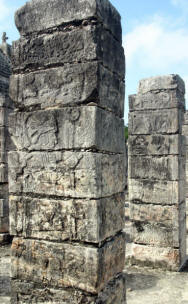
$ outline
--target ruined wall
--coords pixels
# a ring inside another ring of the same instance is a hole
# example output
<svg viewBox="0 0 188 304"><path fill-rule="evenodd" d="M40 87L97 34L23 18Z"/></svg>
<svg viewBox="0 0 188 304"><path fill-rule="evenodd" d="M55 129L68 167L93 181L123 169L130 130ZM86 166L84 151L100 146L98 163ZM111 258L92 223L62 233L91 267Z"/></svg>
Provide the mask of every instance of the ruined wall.
<svg viewBox="0 0 188 304"><path fill-rule="evenodd" d="M182 128L183 132L184 137L185 135L186 143L186 187L185 185L186 191L186 228L188 232L188 111L186 111L184 115L183 130Z"/></svg>
<svg viewBox="0 0 188 304"><path fill-rule="evenodd" d="M8 59L2 51L0 45L0 243L4 243L9 241L9 214L8 191L8 151L10 147L10 143L8 131L8 116L12 109L12 104L10 98L8 97L9 79L11 72L10 63Z"/></svg>
<svg viewBox="0 0 188 304"><path fill-rule="evenodd" d="M130 97L129 134L129 186L130 216L132 223L132 228L131 262L177 270L184 261L186 253L185 205L185 148L182 133L182 124L183 120L185 103L184 98L185 89L183 80L177 75L168 75L170 76L157 77L141 80L139 86L138 94Z"/></svg>
<svg viewBox="0 0 188 304"><path fill-rule="evenodd" d="M32 300L38 303L125 303L125 283L122 271L124 266L125 242L122 230L124 226L124 195L125 185L124 126L122 118L124 111L124 79L125 69L124 54L122 46L120 16L108 1L92 0L70 0L38 1L33 0L22 7L15 15L16 24L21 34L21 39L13 44L13 72L10 85L10 94L16 105L16 111L10 116L10 131L16 150L9 153L10 223L11 233L14 237L12 247L12 303L28 303Z"/></svg>

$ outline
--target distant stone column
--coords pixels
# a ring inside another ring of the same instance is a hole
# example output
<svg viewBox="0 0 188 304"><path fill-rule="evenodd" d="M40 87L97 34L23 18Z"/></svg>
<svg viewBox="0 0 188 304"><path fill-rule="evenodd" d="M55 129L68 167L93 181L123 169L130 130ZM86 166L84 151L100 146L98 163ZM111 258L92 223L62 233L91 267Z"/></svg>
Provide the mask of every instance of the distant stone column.
<svg viewBox="0 0 188 304"><path fill-rule="evenodd" d="M155 267L163 267L172 270L177 270L184 261L186 256L185 191L185 155L184 136L182 136L182 127L185 104L184 96L185 88L183 80L177 75L168 75L170 76L157 77L141 80L139 86L138 94L130 97L129 132L129 186L130 216L132 223L132 232L131 263L136 264L149 265Z"/></svg>
<svg viewBox="0 0 188 304"><path fill-rule="evenodd" d="M44 1L34 0L25 4L15 15L16 24L21 34L21 39L13 44L13 72L10 85L10 93L17 107L16 112L10 116L10 132L17 151L9 152L10 176L10 222L11 232L14 237L12 247L12 303L58 303L74 304L79 303L125 303L125 281L122 272L125 260L125 242L123 233L124 221L125 162L124 149L124 124L122 119L124 111L124 77L125 71L124 52L122 46L120 16L110 2L97 0L64 0Z"/></svg>
<svg viewBox="0 0 188 304"><path fill-rule="evenodd" d="M8 131L8 116L12 109L12 104L8 95L9 83L9 79L11 72L10 63L8 59L2 51L0 45L0 244L4 243L9 242L10 238L9 233L9 214L8 191L8 166L7 162L9 145L10 143Z"/></svg>
<svg viewBox="0 0 188 304"><path fill-rule="evenodd" d="M185 151L186 155L186 187L185 185L186 193L186 229L188 233L188 111L186 111L184 115L183 130L183 134L185 137L185 141L186 141L185 145L186 145Z"/></svg>

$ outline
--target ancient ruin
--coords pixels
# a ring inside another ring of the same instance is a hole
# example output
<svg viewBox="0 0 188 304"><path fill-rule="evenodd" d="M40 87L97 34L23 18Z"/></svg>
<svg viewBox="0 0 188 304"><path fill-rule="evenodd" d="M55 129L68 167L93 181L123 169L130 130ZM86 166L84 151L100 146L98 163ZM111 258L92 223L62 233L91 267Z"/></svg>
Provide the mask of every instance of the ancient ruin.
<svg viewBox="0 0 188 304"><path fill-rule="evenodd" d="M110 303L125 304L125 279L122 273L125 261L125 241L123 232L124 222L125 159L124 128L123 118L124 110L124 88L125 66L124 52L122 46L120 16L108 0L70 1L61 0L47 1L34 0L25 4L15 15L16 25L22 37L13 44L13 72L10 83L10 95L15 104L15 112L9 116L9 129L15 148L9 152L10 229L11 233L14 237L12 245L12 303Z"/></svg>
<svg viewBox="0 0 188 304"><path fill-rule="evenodd" d="M10 148L10 140L8 132L8 116L11 111L13 106L8 94L9 86L9 78L11 73L10 60L6 53L6 49L10 49L10 46L6 42L4 37L2 43L0 46L0 245L10 241L9 230L9 216L8 193L8 151ZM6 33L4 33L4 36L6 37Z"/></svg>
<svg viewBox="0 0 188 304"><path fill-rule="evenodd" d="M129 133L129 185L130 217L132 224L132 232L131 263L138 263L144 265L158 267L163 267L170 270L178 270L185 261L186 257L186 221L185 198L185 139L182 135L182 128L185 105L184 95L185 91L184 81L177 75L168 75L163 77L157 77L141 80L139 86L138 94L130 96Z"/></svg>

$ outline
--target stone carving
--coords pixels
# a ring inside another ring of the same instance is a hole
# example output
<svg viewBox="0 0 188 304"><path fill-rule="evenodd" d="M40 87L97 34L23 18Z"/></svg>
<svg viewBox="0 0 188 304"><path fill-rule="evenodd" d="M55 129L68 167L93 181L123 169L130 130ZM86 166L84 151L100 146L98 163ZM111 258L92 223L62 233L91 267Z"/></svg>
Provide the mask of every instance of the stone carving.
<svg viewBox="0 0 188 304"><path fill-rule="evenodd" d="M15 15L16 24L21 34L21 38L13 44L13 72L10 83L10 95L17 108L9 117L9 130L13 144L9 153L10 228L14 237L12 245L12 303L17 304L30 302L73 303L115 303L126 304L125 279L122 273L125 261L124 216L124 205L126 181L125 162L124 125L122 118L124 114L124 92L125 60L122 46L120 16L108 0L72 0L68 1L62 0L35 0L26 3Z"/></svg>
<svg viewBox="0 0 188 304"><path fill-rule="evenodd" d="M185 139L182 135L182 124L184 113L185 103L184 94L185 92L184 83L178 75L169 75L145 79L140 81L138 94L130 96L130 110L131 110L129 122L129 187L130 217L132 225L131 232L132 243L129 254L131 263L144 265L145 264L155 267L164 267L171 270L178 270L180 266L184 263L186 256L185 201Z"/></svg>

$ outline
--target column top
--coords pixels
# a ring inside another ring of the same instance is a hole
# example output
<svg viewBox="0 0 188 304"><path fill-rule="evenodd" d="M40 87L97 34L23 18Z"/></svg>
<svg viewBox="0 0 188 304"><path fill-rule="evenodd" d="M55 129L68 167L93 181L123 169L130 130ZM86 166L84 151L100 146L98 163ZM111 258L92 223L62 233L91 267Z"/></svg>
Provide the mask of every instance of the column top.
<svg viewBox="0 0 188 304"><path fill-rule="evenodd" d="M36 32L41 32L51 28L73 23L77 23L86 19L90 19L95 18L100 22L102 22L105 27L110 30L117 40L121 41L122 35L121 22L121 18L119 14L112 4L107 0L31 0L19 9L15 14L15 22L18 29L21 35L27 35Z"/></svg>
<svg viewBox="0 0 188 304"><path fill-rule="evenodd" d="M145 94L149 92L155 91L166 90L178 90L183 94L185 94L185 84L183 80L179 75L175 74L171 74L169 75L159 76L142 79L139 83L138 94Z"/></svg>

